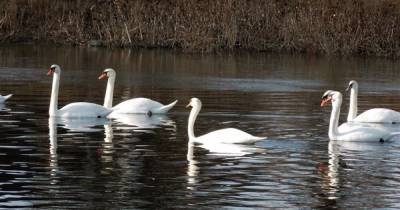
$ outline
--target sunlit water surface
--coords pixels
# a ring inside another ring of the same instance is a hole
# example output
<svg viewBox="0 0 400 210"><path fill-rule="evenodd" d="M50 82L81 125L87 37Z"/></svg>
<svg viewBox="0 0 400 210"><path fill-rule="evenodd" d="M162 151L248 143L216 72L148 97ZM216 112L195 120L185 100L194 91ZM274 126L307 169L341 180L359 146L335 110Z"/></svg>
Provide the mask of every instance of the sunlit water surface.
<svg viewBox="0 0 400 210"><path fill-rule="evenodd" d="M60 47L27 45L23 46L1 46L0 51L0 94L15 94L0 111L0 208L98 208L102 209L155 208L217 208L241 209L248 208L400 208L400 143L341 144L329 142L327 135L331 107L319 107L321 94L328 89L342 90L344 96L341 121L346 117L349 93L343 92L349 80L354 79L360 82L359 107L361 111L375 107L387 107L400 111L400 62L381 59L361 58L346 59L283 55L244 53L207 55L183 54L174 51ZM85 101L102 104L106 81L96 79L104 68L111 67L118 71L114 99L115 103L134 97L148 97L166 104L178 99L178 105L166 116L146 116L128 115L116 120L61 120L48 118L51 78L46 75L48 67L55 62L62 67L59 104L64 105L70 102ZM187 124L189 109L185 108L191 97L199 97L204 104L195 126L195 133L199 135L219 128L236 127L255 135L269 137L253 145L228 145L223 147L212 145L188 145Z"/></svg>

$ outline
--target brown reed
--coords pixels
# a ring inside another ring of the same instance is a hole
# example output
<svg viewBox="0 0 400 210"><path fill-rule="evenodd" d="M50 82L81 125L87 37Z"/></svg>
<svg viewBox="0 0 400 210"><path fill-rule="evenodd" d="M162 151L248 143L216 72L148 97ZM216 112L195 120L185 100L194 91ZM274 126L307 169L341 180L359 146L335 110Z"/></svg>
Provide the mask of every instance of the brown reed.
<svg viewBox="0 0 400 210"><path fill-rule="evenodd" d="M220 50L246 49L261 51L277 51L335 55L371 55L400 57L400 2L396 0L216 0L212 1L206 0L68 0L2 0L0 4L0 43L33 41L80 45L86 44L91 40L98 40L106 46L139 47L162 47L182 49L186 51L205 52Z"/></svg>

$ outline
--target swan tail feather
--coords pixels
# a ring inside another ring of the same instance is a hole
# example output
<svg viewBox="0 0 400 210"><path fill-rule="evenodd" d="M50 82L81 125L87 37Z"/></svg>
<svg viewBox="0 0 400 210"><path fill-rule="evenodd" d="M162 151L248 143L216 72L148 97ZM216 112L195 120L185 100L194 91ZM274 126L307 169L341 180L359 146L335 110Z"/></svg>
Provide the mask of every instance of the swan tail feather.
<svg viewBox="0 0 400 210"><path fill-rule="evenodd" d="M153 113L165 113L167 112L175 106L178 101L179 100L175 100L175 101L167 105L161 107L153 111Z"/></svg>
<svg viewBox="0 0 400 210"><path fill-rule="evenodd" d="M267 137L260 137L256 136L255 141L257 141L267 139Z"/></svg>
<svg viewBox="0 0 400 210"><path fill-rule="evenodd" d="M258 141L263 140L268 138L266 137L261 137L255 136L249 140L244 143L248 144L252 144L257 142Z"/></svg>
<svg viewBox="0 0 400 210"><path fill-rule="evenodd" d="M13 94L9 94L5 96L4 95L5 100L7 100L13 96Z"/></svg>

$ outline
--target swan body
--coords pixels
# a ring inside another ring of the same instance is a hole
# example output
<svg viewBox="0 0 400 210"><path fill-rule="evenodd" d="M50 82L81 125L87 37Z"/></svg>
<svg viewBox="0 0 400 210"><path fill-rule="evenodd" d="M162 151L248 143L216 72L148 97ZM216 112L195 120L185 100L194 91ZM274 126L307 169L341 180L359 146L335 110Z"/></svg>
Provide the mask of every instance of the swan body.
<svg viewBox="0 0 400 210"><path fill-rule="evenodd" d="M200 100L196 98L192 98L187 106L192 106L192 109L190 113L188 125L188 129L189 141L201 143L205 144L210 142L215 143L231 143L235 144L246 143L252 143L260 140L266 137L260 137L254 136L238 129L232 128L228 128L214 131L204 135L195 138L194 131L194 124L197 117L201 109L201 105L202 105Z"/></svg>
<svg viewBox="0 0 400 210"><path fill-rule="evenodd" d="M104 102L104 107L108 108L113 110L111 117L114 113L119 114L123 113L130 114L146 114L150 115L155 114L164 114L168 112L177 102L177 100L167 105L164 105L156 101L146 98L135 98L121 102L121 103L113 107L112 108L113 100L113 93L116 75L115 71L110 68L105 69L99 77L99 79L106 77L108 77L106 92Z"/></svg>
<svg viewBox="0 0 400 210"><path fill-rule="evenodd" d="M226 128L224 129L216 130L198 137L194 140L200 143L206 143L210 141L216 141L220 143L235 143L233 144L242 143L252 143L259 140L264 139L263 137L257 137L240 130L235 128Z"/></svg>
<svg viewBox="0 0 400 210"><path fill-rule="evenodd" d="M391 109L383 108L374 108L366 111L362 113L352 120L354 122L359 122L378 123L392 123L392 124L396 123L400 123L400 113Z"/></svg>
<svg viewBox="0 0 400 210"><path fill-rule="evenodd" d="M381 130L385 132L396 132L400 131L400 126L397 124L392 124L374 123L368 123L350 122L344 122L346 123L342 123L338 128L338 130L340 133L344 133L352 130L356 128L366 127Z"/></svg>
<svg viewBox="0 0 400 210"><path fill-rule="evenodd" d="M94 117L99 118L107 116L111 111L111 110L106 109L105 110L103 106L97 104L85 102L74 102L76 103L71 103L65 106L58 110L57 110L56 114L58 117L69 118L90 117Z"/></svg>
<svg viewBox="0 0 400 210"><path fill-rule="evenodd" d="M80 118L93 117L99 118L104 117L111 113L112 110L97 104L84 102L79 102L71 103L58 110L58 105L59 82L61 73L61 69L58 65L54 64L50 68L48 75L53 75L53 80L49 112L50 117L76 118Z"/></svg>
<svg viewBox="0 0 400 210"><path fill-rule="evenodd" d="M400 112L395 111L391 109L381 108L376 108L370 109L357 116L358 108L358 83L354 80L353 80L349 82L349 84L347 90L350 90L350 104L349 111L347 119L348 122L354 122L377 123L400 123Z"/></svg>
<svg viewBox="0 0 400 210"><path fill-rule="evenodd" d="M164 105L156 101L146 98L134 98L122 102L112 108L113 111L112 114L116 113L116 114L120 113L133 114L164 114L170 110L177 102L178 101L175 101L168 105Z"/></svg>
<svg viewBox="0 0 400 210"><path fill-rule="evenodd" d="M5 103L5 101L9 99L12 95L13 94L9 94L5 96L0 95L0 103Z"/></svg>
<svg viewBox="0 0 400 210"><path fill-rule="evenodd" d="M400 134L398 133L393 133L389 131L372 127L363 126L357 125L359 126L349 126L349 123L345 126L341 127L341 129L338 128L338 124L340 112L340 108L342 101L342 93L335 91L329 90L324 93L322 100L321 106L324 106L331 101L332 105L332 109L329 126L329 130L328 134L330 140L347 141L358 141L375 142L379 142L391 140L391 138Z"/></svg>

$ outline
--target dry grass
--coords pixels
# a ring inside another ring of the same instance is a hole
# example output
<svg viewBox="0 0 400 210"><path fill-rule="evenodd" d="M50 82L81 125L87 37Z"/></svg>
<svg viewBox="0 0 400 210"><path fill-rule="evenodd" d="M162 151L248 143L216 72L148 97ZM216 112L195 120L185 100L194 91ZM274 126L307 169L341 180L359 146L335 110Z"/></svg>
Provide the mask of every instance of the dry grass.
<svg viewBox="0 0 400 210"><path fill-rule="evenodd" d="M0 4L0 42L41 41L74 44L85 44L90 40L101 40L106 46L182 48L187 51L197 51L206 52L218 50L247 49L262 51L279 51L345 55L356 54L400 57L400 3L396 0L237 0L217 0L213 1L195 0L75 0L68 1L55 0L2 0Z"/></svg>

